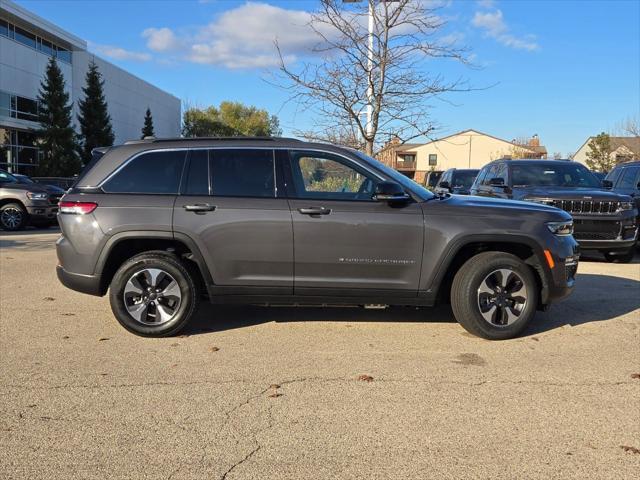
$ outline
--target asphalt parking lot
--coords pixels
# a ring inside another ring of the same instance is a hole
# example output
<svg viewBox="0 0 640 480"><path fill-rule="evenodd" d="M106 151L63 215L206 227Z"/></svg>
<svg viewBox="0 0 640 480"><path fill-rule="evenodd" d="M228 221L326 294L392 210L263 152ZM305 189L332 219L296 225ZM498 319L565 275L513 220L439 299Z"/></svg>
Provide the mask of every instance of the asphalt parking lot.
<svg viewBox="0 0 640 480"><path fill-rule="evenodd" d="M633 264L615 265L592 258L582 261L575 295L545 313L539 313L525 335L512 341L491 342L472 337L454 322L449 308L384 310L233 307L202 306L195 323L182 337L146 340L129 334L112 318L107 299L85 296L65 289L56 281L54 242L58 235L53 231L0 235L0 477L9 479L134 478L280 479L381 478L580 478L636 478L640 467L640 327L640 255Z"/></svg>

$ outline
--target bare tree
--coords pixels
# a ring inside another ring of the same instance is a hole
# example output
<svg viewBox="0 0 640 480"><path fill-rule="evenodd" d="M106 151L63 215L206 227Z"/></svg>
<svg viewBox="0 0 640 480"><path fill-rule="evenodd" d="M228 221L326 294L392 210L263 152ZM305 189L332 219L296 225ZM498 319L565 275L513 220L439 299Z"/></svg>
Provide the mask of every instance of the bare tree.
<svg viewBox="0 0 640 480"><path fill-rule="evenodd" d="M417 0L368 0L364 3L346 3L342 0L321 0L320 10L313 15L310 26L318 38L318 43L312 50L312 58L297 65L288 65L278 47L283 85L291 91L291 98L317 113L319 118L316 128L316 136L329 138L336 129L357 132L363 140L367 154L372 155L378 138L399 137L402 142L432 133L437 126L430 115L432 101L446 93L469 90L468 84L460 78L448 81L440 74L427 71L427 67L435 69L434 59L452 59L467 64L467 49L455 46L455 41L442 41L445 23L432 2ZM370 123L362 117L368 107L370 111ZM372 35L369 34L368 19L372 21Z"/></svg>

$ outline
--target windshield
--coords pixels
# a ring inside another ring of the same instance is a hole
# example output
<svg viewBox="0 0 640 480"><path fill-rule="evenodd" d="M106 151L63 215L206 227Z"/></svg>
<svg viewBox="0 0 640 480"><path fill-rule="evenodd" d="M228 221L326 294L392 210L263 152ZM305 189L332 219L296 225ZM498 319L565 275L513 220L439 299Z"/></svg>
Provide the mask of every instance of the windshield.
<svg viewBox="0 0 640 480"><path fill-rule="evenodd" d="M461 170L455 172L453 176L452 187L461 187L466 189L470 189L479 171L480 170Z"/></svg>
<svg viewBox="0 0 640 480"><path fill-rule="evenodd" d="M372 164L378 169L382 171L404 187L420 195L425 199L433 198L434 194L416 182L402 174L361 152L354 149L349 149L359 157L367 162Z"/></svg>
<svg viewBox="0 0 640 480"><path fill-rule="evenodd" d="M563 163L559 162L556 164L521 164L523 165L512 164L512 182L514 187L539 186L570 187L580 187L597 188L601 186L600 181L584 166L572 162Z"/></svg>
<svg viewBox="0 0 640 480"><path fill-rule="evenodd" d="M4 171L0 171L0 183L18 183L18 180L12 175L7 172Z"/></svg>

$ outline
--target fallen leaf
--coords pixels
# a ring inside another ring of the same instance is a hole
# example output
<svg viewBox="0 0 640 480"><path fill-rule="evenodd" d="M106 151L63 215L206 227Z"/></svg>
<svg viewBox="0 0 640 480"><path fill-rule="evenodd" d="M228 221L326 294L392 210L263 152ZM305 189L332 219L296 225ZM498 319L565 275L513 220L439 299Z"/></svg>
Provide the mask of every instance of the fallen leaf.
<svg viewBox="0 0 640 480"><path fill-rule="evenodd" d="M106 341L110 340L110 338L106 337L102 337L98 339L99 342Z"/></svg>
<svg viewBox="0 0 640 480"><path fill-rule="evenodd" d="M621 448L626 452L630 452L636 454L640 454L640 449L636 448L637 447L627 446L621 445L620 448Z"/></svg>
<svg viewBox="0 0 640 480"><path fill-rule="evenodd" d="M269 388L274 389L279 389L280 387L280 385L276 384L271 384L269 387Z"/></svg>
<svg viewBox="0 0 640 480"><path fill-rule="evenodd" d="M62 337L62 339L66 339L65 340L70 338L70 337L66 335Z"/></svg>
<svg viewBox="0 0 640 480"><path fill-rule="evenodd" d="M100 373L101 376L106 376L109 374L107 373Z"/></svg>
<svg viewBox="0 0 640 480"><path fill-rule="evenodd" d="M33 408L37 406L37 404L31 404L26 406L29 408Z"/></svg>
<svg viewBox="0 0 640 480"><path fill-rule="evenodd" d="M56 299L52 297L44 297L43 300L46 301L53 301Z"/></svg>
<svg viewBox="0 0 640 480"><path fill-rule="evenodd" d="M632 375L631 373L631 378L638 379L640 379L640 373L633 373Z"/></svg>
<svg viewBox="0 0 640 480"><path fill-rule="evenodd" d="M539 338L535 337L531 337L531 340L535 341L539 341Z"/></svg>
<svg viewBox="0 0 640 480"><path fill-rule="evenodd" d="M212 352L216 352L220 350L219 347L213 346L209 348L209 351Z"/></svg>
<svg viewBox="0 0 640 480"><path fill-rule="evenodd" d="M181 344L178 343L174 343L169 346L171 347L177 347Z"/></svg>
<svg viewBox="0 0 640 480"><path fill-rule="evenodd" d="M370 382L373 381L373 377L365 374L361 374L363 375L358 376L357 380L362 381Z"/></svg>
<svg viewBox="0 0 640 480"><path fill-rule="evenodd" d="M74 316L77 314L73 313L63 313L60 315L65 316Z"/></svg>
<svg viewBox="0 0 640 480"><path fill-rule="evenodd" d="M278 393L274 393L269 395L270 398L276 398L281 396L284 394Z"/></svg>
<svg viewBox="0 0 640 480"><path fill-rule="evenodd" d="M179 366L177 365L179 364L174 364L170 366L173 368Z"/></svg>

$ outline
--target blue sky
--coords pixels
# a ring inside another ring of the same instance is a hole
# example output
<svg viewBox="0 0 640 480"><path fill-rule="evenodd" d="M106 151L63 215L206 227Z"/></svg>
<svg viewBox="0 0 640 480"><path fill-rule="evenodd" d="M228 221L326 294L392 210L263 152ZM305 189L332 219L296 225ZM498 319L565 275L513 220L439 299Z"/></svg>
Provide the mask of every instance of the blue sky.
<svg viewBox="0 0 640 480"><path fill-rule="evenodd" d="M476 87L495 85L487 89L446 96L447 102L435 102L432 115L441 126L441 135L472 128L506 139L529 136L537 133L550 152L570 153L578 149L587 136L612 130L627 117L640 117L640 0L606 1L528 1L456 0L445 3L439 13L449 21L444 34L470 47L478 69L471 69L449 62L433 62L433 69L449 78L464 76ZM186 101L201 106L232 100L252 104L278 115L286 135L296 128L305 129L313 124L313 116L287 101L287 93L267 83L275 53L270 39L276 35L293 60L299 58L310 43L301 26L308 13L318 6L315 0L249 2L230 0L171 1L133 0L87 1L23 0L18 3L89 42L91 49L101 56Z"/></svg>

